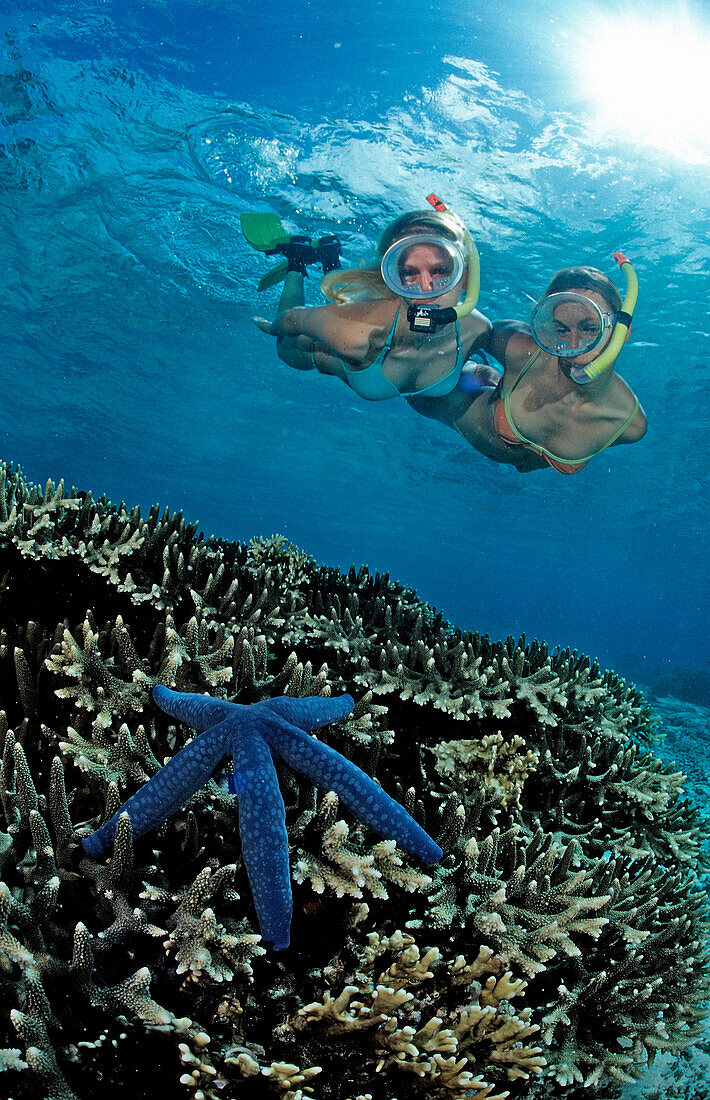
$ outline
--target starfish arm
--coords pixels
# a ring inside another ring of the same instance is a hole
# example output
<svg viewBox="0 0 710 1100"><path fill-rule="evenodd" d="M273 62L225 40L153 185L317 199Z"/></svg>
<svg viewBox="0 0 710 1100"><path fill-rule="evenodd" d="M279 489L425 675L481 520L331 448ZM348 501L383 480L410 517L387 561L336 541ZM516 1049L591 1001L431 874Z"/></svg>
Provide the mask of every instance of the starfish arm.
<svg viewBox="0 0 710 1100"><path fill-rule="evenodd" d="M238 782L239 829L243 858L263 939L277 951L289 947L292 906L288 841L284 805L270 749L258 731L240 731L232 746L236 778Z"/></svg>
<svg viewBox="0 0 710 1100"><path fill-rule="evenodd" d="M229 749L233 726L232 721L226 721L201 734L183 748L142 787L95 833L81 842L84 848L91 856L102 856L112 843L120 814L128 811L133 829L134 838L140 837L175 813L190 797L206 783L222 758Z"/></svg>
<svg viewBox="0 0 710 1100"><path fill-rule="evenodd" d="M285 696L277 697L264 701L263 706L277 714L291 724L305 731L311 731L341 720L348 716L353 710L354 700L348 693L334 698L313 696L299 699Z"/></svg>
<svg viewBox="0 0 710 1100"><path fill-rule="evenodd" d="M321 790L333 790L357 818L365 823L382 837L395 840L400 847L426 862L438 862L443 854L442 850L401 805L383 791L366 773L333 749L286 722L275 719L274 723L263 727L261 731L273 749L295 771L307 777Z"/></svg>
<svg viewBox="0 0 710 1100"><path fill-rule="evenodd" d="M204 731L246 709L240 705L194 693L176 692L161 685L156 685L152 692L153 700L161 710L192 728Z"/></svg>

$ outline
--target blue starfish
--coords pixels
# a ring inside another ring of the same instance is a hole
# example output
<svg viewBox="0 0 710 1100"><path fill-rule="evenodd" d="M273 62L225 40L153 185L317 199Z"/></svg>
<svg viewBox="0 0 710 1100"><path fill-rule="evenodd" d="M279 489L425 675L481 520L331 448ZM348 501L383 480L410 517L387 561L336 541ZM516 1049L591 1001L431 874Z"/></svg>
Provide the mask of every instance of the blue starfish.
<svg viewBox="0 0 710 1100"><path fill-rule="evenodd" d="M208 780L224 756L231 755L234 763L233 791L237 795L242 853L263 938L279 951L289 946L292 903L285 810L272 757L276 755L323 790L334 790L353 814L377 832L426 862L437 862L444 853L411 816L359 768L307 732L344 719L353 710L353 698L346 694L339 697L275 698L246 706L197 694L179 693L159 685L153 689L153 699L162 710L201 732L121 807L97 832L82 841L84 849L95 858L104 854L113 841L120 813L128 812L136 838L144 834L176 812Z"/></svg>

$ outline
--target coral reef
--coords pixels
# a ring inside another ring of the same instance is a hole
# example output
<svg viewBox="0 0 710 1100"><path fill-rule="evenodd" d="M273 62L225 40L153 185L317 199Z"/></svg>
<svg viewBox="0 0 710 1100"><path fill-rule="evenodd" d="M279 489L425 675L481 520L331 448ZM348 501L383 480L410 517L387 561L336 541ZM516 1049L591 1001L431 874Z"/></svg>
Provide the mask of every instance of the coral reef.
<svg viewBox="0 0 710 1100"><path fill-rule="evenodd" d="M637 689L573 651L461 632L388 576L324 569L279 537L238 544L204 538L180 516L152 509L148 517L50 482L43 491L3 465L0 480L0 1078L12 1100L86 1100L100 1086L106 1100L132 1099L361 1100L616 1097L654 1061L690 1049L703 1028L710 989L705 898L697 878L706 830L676 768L656 755L657 721ZM322 733L323 741L375 779L445 850L441 864L425 867L391 841L381 841L330 792L317 792L308 778L276 764L286 815L294 908L291 949L279 955L262 945L236 827L237 801L222 770L154 832L135 840L127 814L119 817L111 856L92 860L81 844L190 741L195 731L154 708L149 693L157 685L243 704L349 693L357 700L351 715Z"/></svg>
<svg viewBox="0 0 710 1100"><path fill-rule="evenodd" d="M706 1037L676 1058L670 1054L661 1054L640 1082L625 1087L620 1100L710 1100L710 1039Z"/></svg>

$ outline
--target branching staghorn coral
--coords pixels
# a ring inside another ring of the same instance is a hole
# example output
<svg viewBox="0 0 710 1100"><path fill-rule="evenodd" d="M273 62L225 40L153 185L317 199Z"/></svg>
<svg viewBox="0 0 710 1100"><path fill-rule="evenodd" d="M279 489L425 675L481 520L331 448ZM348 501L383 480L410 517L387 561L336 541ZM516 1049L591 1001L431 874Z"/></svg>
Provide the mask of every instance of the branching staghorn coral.
<svg viewBox="0 0 710 1100"><path fill-rule="evenodd" d="M339 897L363 898L363 889L373 897L388 900L387 885L392 883L409 892L424 888L432 882L428 874L404 861L393 840L384 840L366 848L362 840L362 829L353 830L360 838L355 841L350 839L351 830L346 822L338 817L339 800L335 792L328 792L321 800L317 810L307 810L297 818L291 831L290 838L295 847L294 880L299 883L309 881L315 894L322 894L327 887ZM322 855L315 855L300 846L302 837L309 833L318 838L314 846Z"/></svg>
<svg viewBox="0 0 710 1100"><path fill-rule="evenodd" d="M258 1100L405 1100L411 1096L612 1098L660 1052L689 1048L702 1028L708 991L705 900L693 876L705 831L700 816L684 797L681 776L646 750L655 736L655 718L637 690L581 655L515 639L500 642L454 629L409 590L363 568L344 574L320 566L279 537L243 545L202 538L182 517L153 508L148 517L54 484L37 490L13 467L1 467L0 505L0 1079L15 1100L89 1100L100 1076L103 1100L168 1098ZM247 703L283 696L355 694L353 716L323 736L398 799L447 852L441 868L424 868L359 825L334 797L286 770L279 775L286 811L294 894L293 949L278 957L261 945L238 840L235 799L220 782L210 782L163 826L136 842L123 824L114 853L103 862L87 858L78 845L192 737L195 731L155 713L148 694L155 683Z"/></svg>
<svg viewBox="0 0 710 1100"><path fill-rule="evenodd" d="M437 743L433 748L436 771L443 777L451 777L457 786L470 784L471 790L476 790L482 785L499 799L501 807L507 809L511 804L522 810L520 799L526 780L535 772L539 758L539 753L527 750L523 739L515 735L509 740L498 730L477 740L461 740Z"/></svg>
<svg viewBox="0 0 710 1100"><path fill-rule="evenodd" d="M236 972L252 975L251 960L265 952L259 944L259 936L251 931L243 920L238 927L232 920L229 928L218 922L211 904L214 897L223 894L227 901L238 902L240 897L231 887L236 867L229 865L214 871L208 864L189 887L182 891L182 895L171 900L178 902L176 910L166 919L171 934L163 944L167 954L174 953L177 964L176 974L186 973L191 981L199 981L205 974L214 982L230 981ZM155 896L148 887L143 895L155 900Z"/></svg>
<svg viewBox="0 0 710 1100"><path fill-rule="evenodd" d="M108 726L114 716L122 716L142 709L150 679L132 658L133 652L124 664L124 677L114 675L114 661L102 659L99 643L99 636L87 616L80 630L80 641L75 640L68 628L64 630L61 646L46 660L46 669L77 682L67 686L55 688L59 698L72 698L76 700L76 706L87 711L97 711L97 724ZM112 632L126 633L120 615Z"/></svg>
<svg viewBox="0 0 710 1100"><path fill-rule="evenodd" d="M597 734L593 737L575 727L563 726L542 736L536 780L520 808L533 823L543 816L561 839L585 835L587 853L598 855L608 852L622 853L641 860L651 851L662 861L697 865L702 858L702 835L696 826L700 819L683 796L684 775L632 742L623 743L616 739Z"/></svg>
<svg viewBox="0 0 710 1100"><path fill-rule="evenodd" d="M497 826L480 844L473 835L450 858L448 867L433 871L428 918L438 927L458 926L469 935L483 935L507 964L517 966L530 978L545 971L547 963L561 953L573 957L581 955L579 940L586 935L596 940L610 918L596 914L605 910L612 896L596 890L593 870L571 871L577 849L574 841L561 850L541 829L531 838L525 836L516 824L502 834Z"/></svg>
<svg viewBox="0 0 710 1100"><path fill-rule="evenodd" d="M473 1094L491 1100L508 1096L508 1090L500 1092L477 1071L484 1068L495 1083L518 1080L540 1073L545 1063L540 1046L528 1046L526 1041L538 1031L537 1025L530 1025L530 1009L513 1009L511 1001L523 993L527 983L513 978L488 948L480 948L476 959L468 965L462 955L446 963L436 947L422 953L412 936L396 931L391 936L370 932L364 945L354 948L353 980L335 997L326 990L321 999L301 1008L292 1025L298 1030L317 1030L344 1043L356 1039L361 1065L358 1083L363 1086L379 1077L386 1087L397 1088L399 1079L410 1095L422 1095L460 1100ZM382 958L390 964L382 971Z"/></svg>
<svg viewBox="0 0 710 1100"><path fill-rule="evenodd" d="M176 630L173 618L167 614L162 641L165 655L158 678L159 682L167 686L182 689L183 684L203 683L205 692L223 697L234 684L235 677L234 658L235 638L221 625L214 631L211 622L202 615L192 617L181 634Z"/></svg>

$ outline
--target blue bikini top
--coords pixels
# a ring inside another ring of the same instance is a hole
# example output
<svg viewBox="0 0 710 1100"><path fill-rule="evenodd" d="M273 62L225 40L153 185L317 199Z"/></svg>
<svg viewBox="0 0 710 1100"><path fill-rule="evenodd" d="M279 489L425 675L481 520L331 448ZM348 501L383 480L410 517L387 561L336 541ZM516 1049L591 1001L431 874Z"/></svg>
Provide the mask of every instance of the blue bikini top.
<svg viewBox="0 0 710 1100"><path fill-rule="evenodd" d="M421 389L413 391L400 391L383 373L383 364L391 348L401 306L395 315L391 330L381 351L375 360L363 369L352 369L343 362L347 383L357 394L367 400L375 401L400 396L417 396L438 397L447 395L457 386L463 367L463 357L459 324L456 320L457 354L454 366L443 378Z"/></svg>

